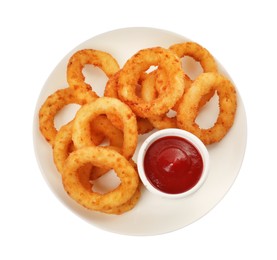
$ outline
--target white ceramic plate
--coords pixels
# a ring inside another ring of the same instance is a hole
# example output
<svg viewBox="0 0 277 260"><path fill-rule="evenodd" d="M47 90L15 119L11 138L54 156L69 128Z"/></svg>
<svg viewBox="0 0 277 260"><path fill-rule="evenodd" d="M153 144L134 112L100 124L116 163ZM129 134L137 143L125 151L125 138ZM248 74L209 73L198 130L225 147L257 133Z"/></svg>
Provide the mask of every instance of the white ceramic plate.
<svg viewBox="0 0 277 260"><path fill-rule="evenodd" d="M49 145L40 134L38 127L38 110L48 96L56 90L67 86L66 77L66 68L69 57L77 50L87 48L99 49L108 52L113 55L121 66L136 52L141 49L156 46L168 47L175 43L189 40L184 37L168 31L150 28L126 28L104 33L92 38L73 49L57 66L50 75L45 84L38 99L34 119L34 145L36 157L42 173L49 186L59 200L73 212L96 227L115 233L134 235L155 235L173 231L184 227L194 222L211 210L227 193L237 176L243 160L246 144L247 129L246 122L246 116L242 100L238 92L238 107L234 125L227 135L220 143L211 145L208 148L210 155L210 173L207 180L198 192L189 198L178 200L163 199L154 195L143 189L141 198L134 209L120 216L109 215L88 211L74 202L65 192L62 185L60 175L57 171L53 162L52 151ZM103 72L87 65L84 71L88 83L93 82L93 87L99 95L103 95L103 90L107 79ZM214 119L218 111L216 97L206 107L198 119L200 124L208 126ZM58 127L71 119L78 107L73 105L65 107L56 119L56 126ZM188 59L184 64L193 78L196 74L199 67ZM219 64L220 71L230 78L223 67ZM144 135L139 140L139 144L149 135Z"/></svg>

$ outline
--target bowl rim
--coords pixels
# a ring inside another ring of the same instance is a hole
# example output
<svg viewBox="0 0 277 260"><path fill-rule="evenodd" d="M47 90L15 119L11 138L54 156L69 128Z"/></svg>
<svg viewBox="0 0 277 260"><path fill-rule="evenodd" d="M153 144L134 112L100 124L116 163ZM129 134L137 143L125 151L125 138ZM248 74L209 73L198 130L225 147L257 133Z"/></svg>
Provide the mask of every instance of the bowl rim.
<svg viewBox="0 0 277 260"><path fill-rule="evenodd" d="M185 130L177 128L168 128L166 129L158 130L146 138L146 139L142 144L138 152L137 163L138 173L142 182L146 189L152 193L160 196L166 198L177 199L187 197L198 191L203 184L207 178L209 170L209 166L210 162L209 153L206 147L202 141L198 137L191 133ZM177 136L185 139L191 143L198 150L202 157L203 163L203 170L200 178L198 182L190 189L186 191L181 193L173 194L167 193L160 190L153 186L146 176L143 165L144 163L144 157L146 152L152 143L159 139L168 136Z"/></svg>

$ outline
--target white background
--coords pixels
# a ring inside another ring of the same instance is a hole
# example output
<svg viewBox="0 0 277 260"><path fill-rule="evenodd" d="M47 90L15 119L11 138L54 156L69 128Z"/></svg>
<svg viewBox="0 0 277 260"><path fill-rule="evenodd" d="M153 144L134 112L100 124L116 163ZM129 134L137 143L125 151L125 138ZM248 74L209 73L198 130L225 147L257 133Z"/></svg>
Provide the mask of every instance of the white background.
<svg viewBox="0 0 277 260"><path fill-rule="evenodd" d="M274 1L188 1L104 1L26 1L2 1L0 5L0 25L1 29L0 52L0 110L1 120L0 135L1 139L0 218L0 259L100 259L138 259L142 258L153 259L183 258L188 259L276 259L277 208L276 131L276 92L277 50L276 29L277 19ZM196 222L180 230L163 235L142 237L137 237L113 234L90 225L73 214L61 204L51 192L40 173L33 151L32 125L36 101L43 85L48 76L60 60L77 45L97 34L111 30L131 26L145 26L169 30L194 40L207 48L225 67L235 82L245 105L248 121L248 143L244 161L239 175L231 189L220 203L205 216Z"/></svg>

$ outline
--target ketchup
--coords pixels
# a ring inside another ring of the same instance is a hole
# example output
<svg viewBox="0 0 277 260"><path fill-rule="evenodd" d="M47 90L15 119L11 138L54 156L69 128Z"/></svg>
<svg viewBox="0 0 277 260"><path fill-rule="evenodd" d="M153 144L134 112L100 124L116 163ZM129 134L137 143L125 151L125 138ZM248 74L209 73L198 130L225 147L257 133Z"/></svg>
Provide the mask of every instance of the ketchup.
<svg viewBox="0 0 277 260"><path fill-rule="evenodd" d="M159 139L152 143L145 154L144 163L144 169L146 176L153 186L154 186L161 191L166 193L175 194L184 192L190 189L197 184L202 174L203 168L203 162L202 157L196 147L184 138L176 136L167 136Z"/></svg>

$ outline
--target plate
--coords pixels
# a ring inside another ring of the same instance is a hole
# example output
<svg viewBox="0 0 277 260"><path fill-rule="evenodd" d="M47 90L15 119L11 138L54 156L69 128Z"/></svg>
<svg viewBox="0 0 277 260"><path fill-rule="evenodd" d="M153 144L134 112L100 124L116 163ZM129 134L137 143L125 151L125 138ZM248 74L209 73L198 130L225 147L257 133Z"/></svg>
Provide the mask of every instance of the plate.
<svg viewBox="0 0 277 260"><path fill-rule="evenodd" d="M40 134L38 126L38 110L48 96L56 90L67 86L66 75L66 68L68 60L75 51L86 48L98 49L112 54L121 66L135 53L140 49L157 46L168 47L173 44L190 40L173 32L152 28L123 28L98 35L82 43L65 56L52 72L43 87L39 96L35 110L33 130L34 148L38 164L45 180L53 192L63 204L80 217L98 228L115 233L130 235L156 235L174 231L183 228L199 219L207 213L221 200L231 187L239 172L244 157L247 135L246 114L242 100L238 92L238 104L236 118L233 126L224 139L220 143L207 146L210 154L210 173L206 181L197 193L185 199L173 200L164 199L150 193L143 187L141 198L134 209L122 215L118 216L89 211L80 206L65 193L61 182L61 178L54 165L50 146ZM83 71L88 83L93 82L93 87L99 95L102 95L107 78L101 70L87 65ZM218 110L216 96L205 108L198 118L200 124L209 125L217 114ZM79 106L69 105L55 118L55 123L58 127L71 119ZM196 64L188 59L182 63L190 70L192 78L198 69ZM220 71L231 79L222 65L218 63ZM139 146L148 135L148 134L139 137ZM134 157L135 161L137 153Z"/></svg>

